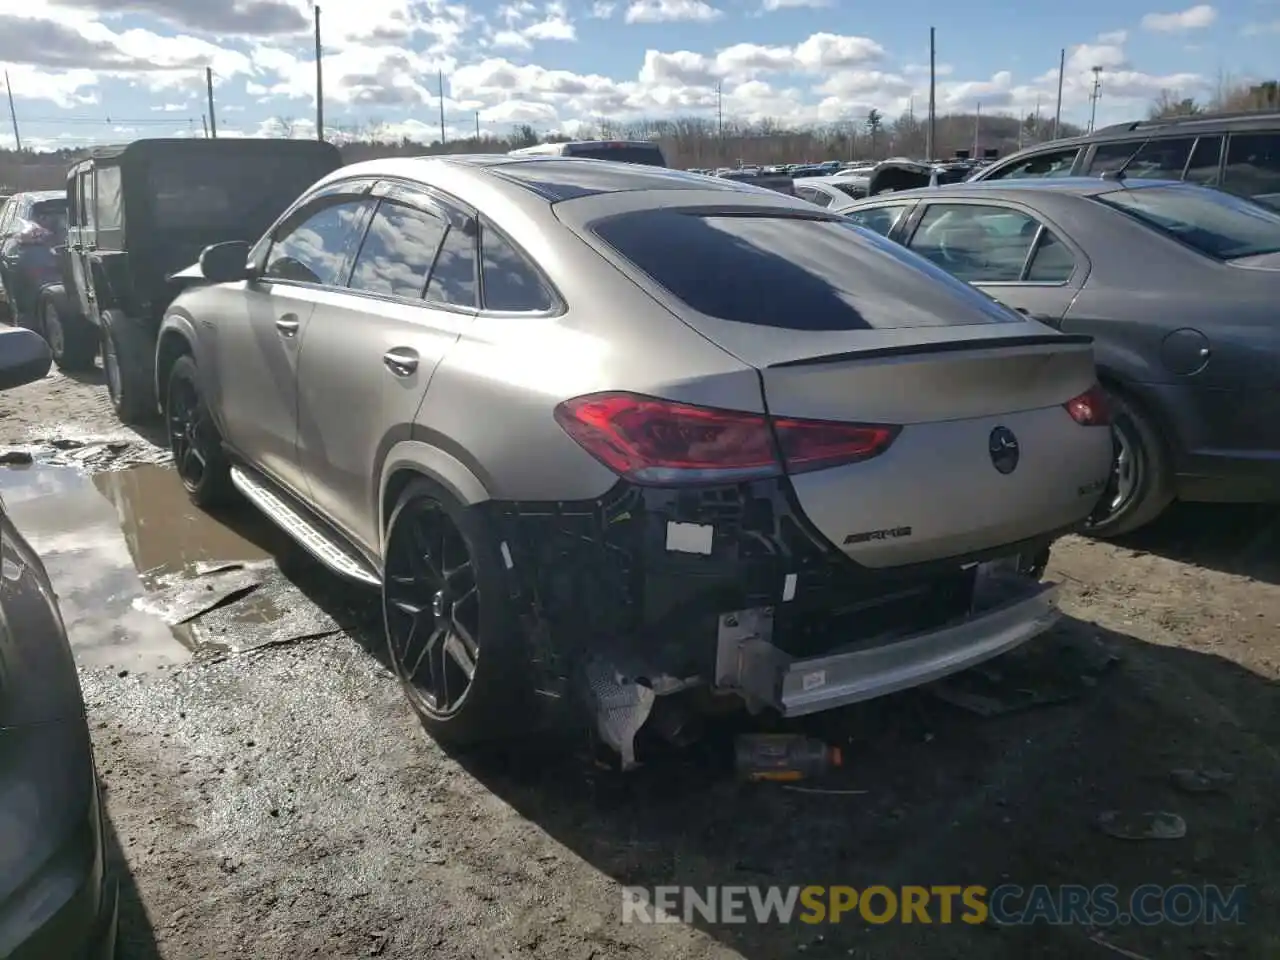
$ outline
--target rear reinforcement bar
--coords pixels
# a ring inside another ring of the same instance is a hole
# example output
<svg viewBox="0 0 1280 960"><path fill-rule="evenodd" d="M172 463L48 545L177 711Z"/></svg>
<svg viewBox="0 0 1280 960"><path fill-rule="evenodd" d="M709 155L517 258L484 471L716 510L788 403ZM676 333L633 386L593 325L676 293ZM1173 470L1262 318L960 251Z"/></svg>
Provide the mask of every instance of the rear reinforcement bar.
<svg viewBox="0 0 1280 960"><path fill-rule="evenodd" d="M1013 596L1006 595L999 604L973 612L962 621L922 633L806 659L795 659L772 643L773 608L765 607L725 614L720 617L716 650L715 688L738 692L754 707L769 706L788 717L801 716L867 700L941 679L1015 648L1050 629L1059 620L1058 585L1025 579Z"/></svg>

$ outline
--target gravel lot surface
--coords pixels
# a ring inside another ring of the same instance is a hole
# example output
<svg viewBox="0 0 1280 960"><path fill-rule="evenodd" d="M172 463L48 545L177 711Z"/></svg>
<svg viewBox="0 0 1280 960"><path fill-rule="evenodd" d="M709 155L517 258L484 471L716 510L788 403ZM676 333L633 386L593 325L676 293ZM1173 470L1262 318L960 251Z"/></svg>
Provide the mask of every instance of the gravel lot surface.
<svg viewBox="0 0 1280 960"><path fill-rule="evenodd" d="M230 958L690 958L879 957L947 960L1280 957L1280 514L1256 507L1184 507L1121 546L1068 537L1056 546L1049 576L1065 583L1067 619L1051 636L953 689L984 692L986 706L1021 697L1022 709L986 715L920 690L816 719L809 727L845 745L846 766L816 794L735 782L728 770L730 722L689 751L660 753L629 778L600 771L561 745L524 744L486 757L449 756L420 729L384 663L375 599L324 574L248 511L212 520L189 507L151 440L115 423L99 379L55 376L0 396L0 451L30 450L37 463L0 469L0 488L19 526L47 559L76 648L123 888L122 960ZM1245 924L1110 927L887 924L793 925L621 924L621 885L1024 884L1245 884ZM1098 829L1100 814L1170 811L1186 821L1182 839L1122 841ZM194 610L190 577L227 562L245 564L200 583L246 595L225 608L168 627ZM1189 793L1170 778L1178 768L1228 770L1232 781L1212 793Z"/></svg>

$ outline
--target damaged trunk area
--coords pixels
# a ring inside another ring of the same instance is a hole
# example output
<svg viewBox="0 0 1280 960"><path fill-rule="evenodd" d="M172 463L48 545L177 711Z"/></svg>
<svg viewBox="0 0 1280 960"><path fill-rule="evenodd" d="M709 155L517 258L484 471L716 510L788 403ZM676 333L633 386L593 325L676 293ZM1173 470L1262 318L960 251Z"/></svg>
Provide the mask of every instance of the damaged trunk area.
<svg viewBox="0 0 1280 960"><path fill-rule="evenodd" d="M892 650L984 621L974 613L1037 602L1035 611L1019 610L1019 623L1053 612L1050 589L1037 583L1052 536L1010 545L983 554L894 569L863 568L814 529L794 503L785 479L674 489L620 484L598 502L494 503L488 509L510 556L510 572L543 696L570 709L586 707L604 741L620 753L625 767L634 760L632 740L660 697L703 685L739 697L752 709L770 707L788 715L815 712L913 685L915 674ZM942 651L917 650L911 655L956 660L950 648L973 640L963 637ZM864 687L842 692L838 687L860 677ZM793 685L806 697L788 699Z"/></svg>

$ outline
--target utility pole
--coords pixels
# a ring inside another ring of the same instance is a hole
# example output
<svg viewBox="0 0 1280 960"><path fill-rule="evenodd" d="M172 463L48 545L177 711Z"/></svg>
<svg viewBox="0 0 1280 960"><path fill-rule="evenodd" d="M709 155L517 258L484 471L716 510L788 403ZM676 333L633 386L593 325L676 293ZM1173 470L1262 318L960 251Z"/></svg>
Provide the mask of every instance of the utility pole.
<svg viewBox="0 0 1280 960"><path fill-rule="evenodd" d="M716 88L717 106L717 131L719 140L723 140L723 113L722 90L722 82L717 82Z"/></svg>
<svg viewBox="0 0 1280 960"><path fill-rule="evenodd" d="M209 138L209 129L206 115L202 113L202 126L205 139Z"/></svg>
<svg viewBox="0 0 1280 960"><path fill-rule="evenodd" d="M480 120L479 111L475 111L475 127L477 144L481 140L480 124Z"/></svg>
<svg viewBox="0 0 1280 960"><path fill-rule="evenodd" d="M445 112L444 103L443 74L442 70L438 70L438 87L440 135L440 143L443 150L446 138L445 133Z"/></svg>
<svg viewBox="0 0 1280 960"><path fill-rule="evenodd" d="M981 112L981 104L979 101L976 106L973 147L971 155L971 159L978 159L979 153L980 132Z"/></svg>
<svg viewBox="0 0 1280 960"><path fill-rule="evenodd" d="M1062 106L1063 85L1065 66L1065 47L1060 52L1060 65L1057 92L1057 103L1053 127L1053 139L1057 140L1059 136L1059 129Z"/></svg>
<svg viewBox="0 0 1280 960"><path fill-rule="evenodd" d="M206 81L209 125L212 137L217 138L216 118L214 105L213 76L211 67L206 67Z"/></svg>
<svg viewBox="0 0 1280 960"><path fill-rule="evenodd" d="M930 27L929 91L928 112L928 118L926 134L926 160L930 161L934 160L936 125L936 31L934 27Z"/></svg>
<svg viewBox="0 0 1280 960"><path fill-rule="evenodd" d="M324 102L322 62L321 19L321 9L317 4L314 8L314 36L316 80L316 128L318 141L324 141Z"/></svg>
<svg viewBox="0 0 1280 960"><path fill-rule="evenodd" d="M1091 112L1088 132L1092 133L1095 129L1097 105L1101 94L1101 76L1103 68L1100 66L1093 66L1091 69L1094 77L1091 95L1090 94L1091 106Z"/></svg>
<svg viewBox="0 0 1280 960"><path fill-rule="evenodd" d="M7 69L4 74L10 115L15 143L15 149L20 152L22 148L19 129L11 86Z"/></svg>

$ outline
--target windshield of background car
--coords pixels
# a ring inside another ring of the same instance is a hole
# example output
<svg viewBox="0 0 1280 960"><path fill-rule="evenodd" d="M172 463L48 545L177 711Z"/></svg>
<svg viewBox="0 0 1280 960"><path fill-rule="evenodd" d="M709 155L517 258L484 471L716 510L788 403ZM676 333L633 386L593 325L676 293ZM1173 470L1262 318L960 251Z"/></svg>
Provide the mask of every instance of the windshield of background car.
<svg viewBox="0 0 1280 960"><path fill-rule="evenodd" d="M228 230L231 237L250 239L264 232L284 209L318 180L332 170L333 164L328 155L274 157L269 154L242 157L192 156L158 157L149 163L148 180L154 226L158 229Z"/></svg>
<svg viewBox="0 0 1280 960"><path fill-rule="evenodd" d="M565 155L580 158L606 160L652 166L665 167L666 164L659 147L648 148L635 146L602 147L584 146L572 146L566 148Z"/></svg>
<svg viewBox="0 0 1280 960"><path fill-rule="evenodd" d="M713 318L795 330L823 331L1019 322L1020 317L901 246L845 221L759 214L709 214L698 211L656 209L618 215L596 223L591 229L615 251L690 308ZM885 290L908 291L923 284L943 285L950 309L918 310L903 302L900 309L868 309L868 300L883 297Z"/></svg>
<svg viewBox="0 0 1280 960"><path fill-rule="evenodd" d="M1182 187L1146 187L1137 189L1121 189L1098 196L1097 200L1138 220L1144 224L1211 257L1226 260L1280 252L1280 213L1253 202L1214 190Z"/></svg>
<svg viewBox="0 0 1280 960"><path fill-rule="evenodd" d="M67 203L65 199L57 199L36 202L32 204L31 213L31 219L41 227L58 237L65 238L67 229Z"/></svg>

